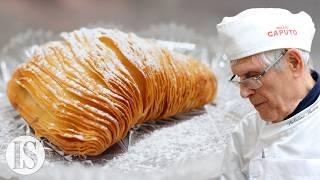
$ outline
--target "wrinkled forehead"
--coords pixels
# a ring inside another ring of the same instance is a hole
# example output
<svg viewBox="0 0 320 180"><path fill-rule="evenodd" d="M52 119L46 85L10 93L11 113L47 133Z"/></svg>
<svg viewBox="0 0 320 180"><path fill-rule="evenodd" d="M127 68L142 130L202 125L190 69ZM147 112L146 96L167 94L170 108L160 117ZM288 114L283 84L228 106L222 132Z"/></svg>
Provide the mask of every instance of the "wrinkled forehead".
<svg viewBox="0 0 320 180"><path fill-rule="evenodd" d="M265 65L262 60L260 60L258 55L252 55L254 56L250 56L236 60L233 63L231 60L231 69L233 73L240 76L241 75L243 75L249 72L258 72L262 71L265 67Z"/></svg>

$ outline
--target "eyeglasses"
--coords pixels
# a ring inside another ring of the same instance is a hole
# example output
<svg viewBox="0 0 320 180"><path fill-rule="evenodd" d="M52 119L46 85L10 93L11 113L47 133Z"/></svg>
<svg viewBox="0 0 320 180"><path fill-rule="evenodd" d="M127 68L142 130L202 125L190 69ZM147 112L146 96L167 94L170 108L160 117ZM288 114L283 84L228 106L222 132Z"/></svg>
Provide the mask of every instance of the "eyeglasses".
<svg viewBox="0 0 320 180"><path fill-rule="evenodd" d="M237 75L233 75L230 79L229 81L237 85L242 85L250 89L251 89L255 90L260 88L263 85L261 81L260 80L275 64L279 62L284 55L285 55L288 50L286 49L284 50L283 50L278 58L268 67L261 73L255 76L247 78L248 79L240 80L233 80L235 79Z"/></svg>

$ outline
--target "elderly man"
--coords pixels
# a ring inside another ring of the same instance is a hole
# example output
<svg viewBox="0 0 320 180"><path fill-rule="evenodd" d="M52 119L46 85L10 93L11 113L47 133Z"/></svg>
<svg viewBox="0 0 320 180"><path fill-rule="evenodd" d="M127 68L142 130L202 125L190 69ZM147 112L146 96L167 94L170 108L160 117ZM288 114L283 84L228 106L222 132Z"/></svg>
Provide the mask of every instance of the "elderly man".
<svg viewBox="0 0 320 180"><path fill-rule="evenodd" d="M305 11L295 14L283 9L265 8L247 9L233 17L225 17L217 27L218 35L223 42L224 52L230 61L231 69L234 74L229 81L239 86L241 97L249 99L256 111L243 119L232 135L224 156L222 179L266 179L270 180L281 179L320 179L320 122L320 84L319 73L309 68L310 60L309 54L315 30L311 17Z"/></svg>

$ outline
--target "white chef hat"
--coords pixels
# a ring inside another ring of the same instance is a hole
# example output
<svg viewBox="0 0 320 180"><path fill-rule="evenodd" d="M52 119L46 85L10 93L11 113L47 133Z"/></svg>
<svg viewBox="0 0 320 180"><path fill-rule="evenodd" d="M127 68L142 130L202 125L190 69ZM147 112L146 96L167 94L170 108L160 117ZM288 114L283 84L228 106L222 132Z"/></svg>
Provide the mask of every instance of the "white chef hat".
<svg viewBox="0 0 320 180"><path fill-rule="evenodd" d="M249 56L262 52L275 49L286 48L298 48L310 52L312 42L315 32L314 24L310 16L303 11L296 14L294 14L287 10L276 8L255 8L251 9L248 9L232 17L224 17L221 23L217 24L217 32L223 46L225 54L229 60L234 60Z"/></svg>

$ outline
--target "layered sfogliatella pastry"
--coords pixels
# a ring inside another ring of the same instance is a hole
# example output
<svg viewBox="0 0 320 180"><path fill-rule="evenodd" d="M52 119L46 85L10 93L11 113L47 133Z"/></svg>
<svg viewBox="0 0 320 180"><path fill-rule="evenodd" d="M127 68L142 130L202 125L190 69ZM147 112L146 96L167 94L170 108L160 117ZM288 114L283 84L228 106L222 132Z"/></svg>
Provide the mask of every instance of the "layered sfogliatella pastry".
<svg viewBox="0 0 320 180"><path fill-rule="evenodd" d="M166 50L151 41L140 38L133 34L127 34L117 30L111 30L99 28L95 29L83 29L69 33L63 33L60 41L49 42L36 48L31 58L25 63L18 67L8 85L7 93L12 104L33 129L37 137L44 137L68 154L91 155L99 155L109 147L126 136L130 128L139 123L169 117L181 112L185 112L195 108L199 108L212 101L216 94L217 88L217 80L208 67L196 60L186 56Z"/></svg>

